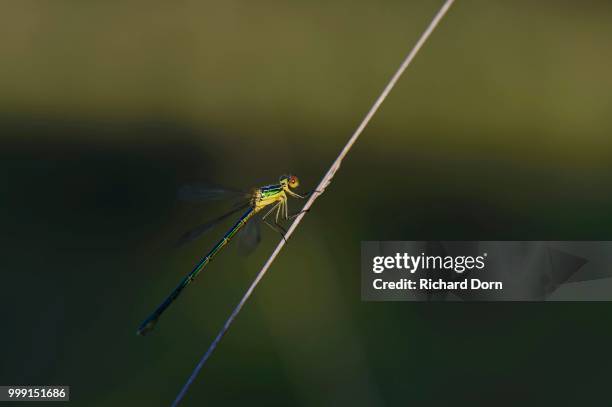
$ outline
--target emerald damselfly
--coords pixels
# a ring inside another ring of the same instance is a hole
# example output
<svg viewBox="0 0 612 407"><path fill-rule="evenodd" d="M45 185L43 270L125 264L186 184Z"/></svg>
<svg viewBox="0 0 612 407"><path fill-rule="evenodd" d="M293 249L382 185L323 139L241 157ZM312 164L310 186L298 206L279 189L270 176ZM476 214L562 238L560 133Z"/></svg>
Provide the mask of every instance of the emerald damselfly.
<svg viewBox="0 0 612 407"><path fill-rule="evenodd" d="M289 219L288 205L287 201L289 196L297 198L305 198L292 190L299 186L299 179L293 175L281 176L278 183L253 189L250 193L244 195L246 202L214 220L198 227L183 235L181 243L195 239L208 230L215 224L239 211L244 210L243 214L238 220L213 247L194 267L190 273L186 275L169 295L138 328L137 334L144 335L151 331L164 311L176 300L181 293L228 243L259 213L265 208L269 210L261 218L264 222L283 235L285 231L279 223L279 219ZM214 199L227 191L222 189L207 189L195 187L184 187L179 195L188 198ZM275 212L274 224L267 220L270 215Z"/></svg>

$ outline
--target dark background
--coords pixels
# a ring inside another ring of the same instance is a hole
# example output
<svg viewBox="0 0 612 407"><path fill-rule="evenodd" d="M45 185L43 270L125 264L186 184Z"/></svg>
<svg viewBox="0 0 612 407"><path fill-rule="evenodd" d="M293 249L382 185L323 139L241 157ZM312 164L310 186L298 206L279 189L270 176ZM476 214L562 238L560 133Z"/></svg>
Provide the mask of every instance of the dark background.
<svg viewBox="0 0 612 407"><path fill-rule="evenodd" d="M300 176L303 192L313 188L442 2L438 1L78 2L4 2L0 8L0 236L1 384L71 385L71 406L169 405L279 238L267 229L260 249L246 258L230 246L170 310L150 337L136 337L135 329L232 222L184 249L172 250L172 242L185 230L222 212L227 206L178 204L174 197L178 185L205 180L241 188L272 183L288 171ZM317 201L187 395L185 405L254 404L316 406L359 405L609 405L612 305L608 303L461 304L369 303L360 302L359 254L361 240L612 240L612 75L612 8L609 2L458 1L414 62L346 160L327 192Z"/></svg>

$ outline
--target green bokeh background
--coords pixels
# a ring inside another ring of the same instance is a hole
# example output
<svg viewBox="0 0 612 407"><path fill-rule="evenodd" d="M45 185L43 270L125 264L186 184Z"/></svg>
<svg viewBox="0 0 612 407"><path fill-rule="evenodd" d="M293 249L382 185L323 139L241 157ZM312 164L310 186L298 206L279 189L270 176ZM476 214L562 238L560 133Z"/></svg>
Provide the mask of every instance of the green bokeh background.
<svg viewBox="0 0 612 407"><path fill-rule="evenodd" d="M186 205L175 202L176 187L188 182L211 181L241 188L270 183L288 171L300 176L304 191L314 187L440 5L441 1L369 1L86 2L5 1L0 7L0 202L2 350L0 384L72 385L72 406L169 405L279 238L268 230L258 251L244 258L233 247L225 251L169 311L151 337L136 337L135 328L222 233L223 229L181 250L170 249L174 239L187 229L224 211L224 205ZM317 201L187 395L185 405L393 406L398 405L607 405L612 352L611 305L607 303L465 304L366 303L360 301L359 254L361 240L530 239L612 240L612 47L612 5L605 1L458 1L414 62L354 148L325 194Z"/></svg>

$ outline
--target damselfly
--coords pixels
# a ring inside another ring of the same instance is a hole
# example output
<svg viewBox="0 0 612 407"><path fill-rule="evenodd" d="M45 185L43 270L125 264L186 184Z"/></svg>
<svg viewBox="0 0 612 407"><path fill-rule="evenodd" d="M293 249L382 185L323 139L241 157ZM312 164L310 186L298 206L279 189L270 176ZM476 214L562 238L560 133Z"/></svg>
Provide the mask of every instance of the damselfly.
<svg viewBox="0 0 612 407"><path fill-rule="evenodd" d="M202 270L236 235L253 217L266 208L267 212L261 217L264 222L284 235L284 230L279 223L279 219L289 219L289 214L287 201L289 196L302 199L306 198L292 191L300 185L297 177L293 175L279 177L279 183L254 189L244 197L247 201L226 214L185 234L181 240L185 241L192 240L211 228L212 224L224 219L241 210L246 210L235 224L227 232L219 242L197 263L189 274L184 277L172 292L138 328L137 333L143 335L152 330L163 312L173 303L183 290L187 286L193 281ZM189 187L183 190L183 195L194 197L211 198L220 195L224 190L206 190ZM275 212L274 224L266 219Z"/></svg>

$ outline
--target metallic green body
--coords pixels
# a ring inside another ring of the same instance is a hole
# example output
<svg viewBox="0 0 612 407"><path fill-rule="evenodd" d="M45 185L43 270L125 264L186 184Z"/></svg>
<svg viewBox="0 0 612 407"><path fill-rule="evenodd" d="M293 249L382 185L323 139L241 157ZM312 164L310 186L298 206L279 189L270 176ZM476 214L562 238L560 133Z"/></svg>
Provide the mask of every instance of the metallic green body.
<svg viewBox="0 0 612 407"><path fill-rule="evenodd" d="M257 212L250 206L236 223L211 250L208 254L201 259L187 276L183 278L177 287L173 291L157 308L139 327L137 331L138 335L144 335L148 332L153 329L159 317L172 302L177 298L184 288L190 284L197 276L200 272L229 242L236 234L240 230L241 230L248 221Z"/></svg>
<svg viewBox="0 0 612 407"><path fill-rule="evenodd" d="M255 189L251 194L249 203L245 204L248 208L238 221L234 225L212 249L199 261L188 275L184 277L178 285L172 292L139 327L137 331L138 334L144 335L153 329L158 320L161 315L180 294L184 288L188 286L197 276L201 271L234 237L246 224L252 217L264 208L272 207L262 218L267 223L276 230L282 233L284 229L278 226L278 222L279 216L285 219L289 219L287 206L287 195L299 198L305 198L290 190L299 186L299 181L297 177L291 175L281 177L278 184L270 185ZM276 227L266 221L266 217L271 214L276 209ZM219 219L224 219L227 215L225 215Z"/></svg>

